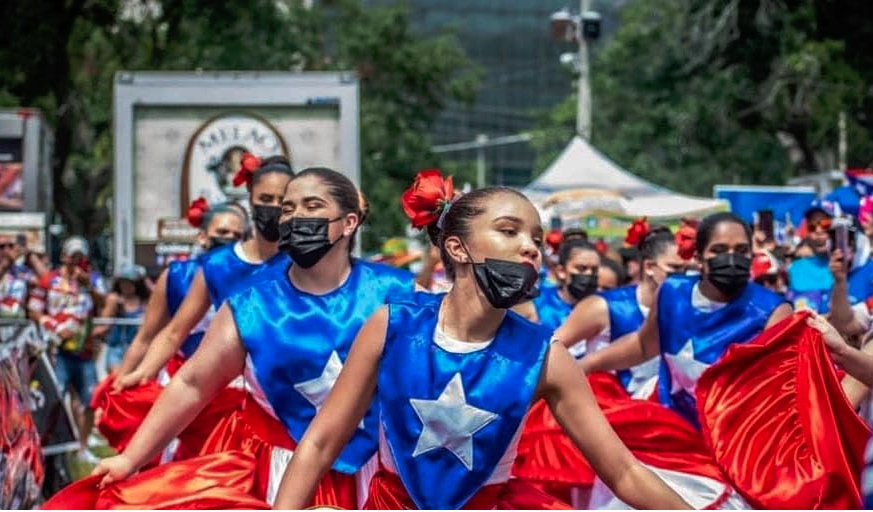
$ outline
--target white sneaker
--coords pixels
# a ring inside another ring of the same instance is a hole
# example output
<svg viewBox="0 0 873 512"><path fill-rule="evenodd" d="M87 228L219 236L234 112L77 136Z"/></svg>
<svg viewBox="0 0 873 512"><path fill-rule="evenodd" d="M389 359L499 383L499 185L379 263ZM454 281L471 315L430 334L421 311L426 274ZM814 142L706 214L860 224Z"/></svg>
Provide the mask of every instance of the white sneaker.
<svg viewBox="0 0 873 512"><path fill-rule="evenodd" d="M80 449L77 453L76 457L80 461L95 465L99 463L101 459L95 455L88 449Z"/></svg>

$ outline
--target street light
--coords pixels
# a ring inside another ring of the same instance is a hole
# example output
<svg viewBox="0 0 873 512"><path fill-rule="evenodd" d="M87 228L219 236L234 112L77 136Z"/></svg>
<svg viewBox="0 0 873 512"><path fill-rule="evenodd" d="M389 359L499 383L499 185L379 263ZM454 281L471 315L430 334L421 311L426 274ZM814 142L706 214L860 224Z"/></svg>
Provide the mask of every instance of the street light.
<svg viewBox="0 0 873 512"><path fill-rule="evenodd" d="M596 41L600 37L601 19L600 13L590 10L590 0L580 0L580 9L581 15L574 15L566 8L551 14L551 35L553 39L564 42L575 42L579 45L578 57L574 59L571 54L561 54L561 61L563 65L572 64L578 76L577 124L576 129L578 135L587 140L591 138L591 98L589 68L588 41Z"/></svg>

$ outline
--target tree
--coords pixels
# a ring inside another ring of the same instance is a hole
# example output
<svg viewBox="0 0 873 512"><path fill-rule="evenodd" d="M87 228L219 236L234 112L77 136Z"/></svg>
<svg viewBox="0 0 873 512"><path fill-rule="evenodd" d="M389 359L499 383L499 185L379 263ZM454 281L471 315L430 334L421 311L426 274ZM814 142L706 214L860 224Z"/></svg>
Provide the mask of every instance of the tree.
<svg viewBox="0 0 873 512"><path fill-rule="evenodd" d="M859 38L870 30L851 20L858 15L847 9L840 12L831 2L804 0L774 2L767 0L657 0L653 2L634 2L624 9L620 29L596 53L593 64L594 126L593 143L616 161L656 183L684 192L708 195L717 182L777 184L796 174L828 169L835 167L836 124L840 111L849 112L850 165L866 165L871 159L870 100L866 85L870 80L869 55L859 50ZM569 100L546 115L536 142L546 156L570 137L576 112ZM846 22L841 32L834 16Z"/></svg>
<svg viewBox="0 0 873 512"><path fill-rule="evenodd" d="M69 0L65 2L10 2L0 7L0 67L9 71L0 77L0 100L4 105L42 107L53 125L56 141L53 179L57 211L72 232L94 237L108 226L107 198L111 196L112 159L111 114L113 78L116 70L250 70L356 70L360 75L363 184L373 204L372 226L364 240L372 245L402 228L398 197L418 169L437 163L425 133L441 108L450 100L468 101L473 97L478 73L451 35L423 38L410 31L407 10L398 6L365 8L359 0L339 0L322 7L307 8L298 0L230 0L218 3L195 0Z"/></svg>

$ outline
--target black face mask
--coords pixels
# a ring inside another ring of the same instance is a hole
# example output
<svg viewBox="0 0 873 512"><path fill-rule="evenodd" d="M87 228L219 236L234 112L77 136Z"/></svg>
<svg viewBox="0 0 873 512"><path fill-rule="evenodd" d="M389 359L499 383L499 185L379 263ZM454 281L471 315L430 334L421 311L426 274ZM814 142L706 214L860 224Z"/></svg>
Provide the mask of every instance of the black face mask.
<svg viewBox="0 0 873 512"><path fill-rule="evenodd" d="M275 242L279 240L279 219L281 215L281 207L277 206L259 205L253 205L253 220L257 230L266 241Z"/></svg>
<svg viewBox="0 0 873 512"><path fill-rule="evenodd" d="M750 271L751 265L751 259L743 255L732 253L723 253L706 260L707 270L706 278L721 292L730 297L736 296L748 285L751 275Z"/></svg>
<svg viewBox="0 0 873 512"><path fill-rule="evenodd" d="M508 309L517 304L531 299L539 295L535 285L539 277L537 271L531 265L496 259L486 258L484 262L472 264L476 281L486 298L493 307L500 309Z"/></svg>
<svg viewBox="0 0 873 512"><path fill-rule="evenodd" d="M567 290L572 297L577 300L580 300L596 292L598 288L598 274L572 274L570 277L570 281L567 286Z"/></svg>
<svg viewBox="0 0 873 512"><path fill-rule="evenodd" d="M211 250L227 245L235 243L237 239L230 237L209 237L209 245L207 250Z"/></svg>
<svg viewBox="0 0 873 512"><path fill-rule="evenodd" d="M278 249L289 255L295 264L303 268L309 268L315 265L331 248L337 242L331 242L328 233L329 224L341 220L342 216L332 220L325 218L293 218L278 225L279 239Z"/></svg>

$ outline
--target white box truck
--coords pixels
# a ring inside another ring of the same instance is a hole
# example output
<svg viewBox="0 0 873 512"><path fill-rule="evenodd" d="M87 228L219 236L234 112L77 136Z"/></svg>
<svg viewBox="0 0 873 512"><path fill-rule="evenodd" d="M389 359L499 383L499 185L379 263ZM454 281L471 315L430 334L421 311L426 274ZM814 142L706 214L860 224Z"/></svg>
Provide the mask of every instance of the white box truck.
<svg viewBox="0 0 873 512"><path fill-rule="evenodd" d="M357 185L360 177L358 82L352 73L216 72L118 72L114 86L114 148L113 263L116 268L129 262L147 266L162 265L177 257L186 257L192 241L181 220L191 201L202 196L211 203L232 199L245 199L245 189L232 187L232 179L242 152L247 151L262 157L284 153L296 170L311 166L325 166L344 173Z"/></svg>

